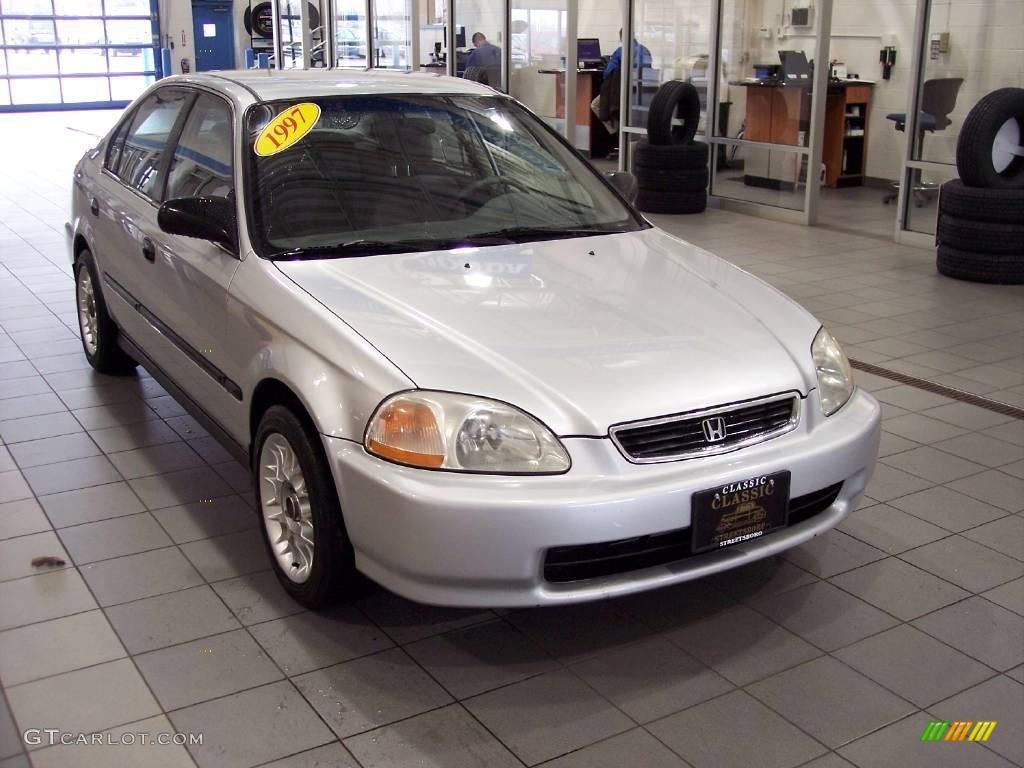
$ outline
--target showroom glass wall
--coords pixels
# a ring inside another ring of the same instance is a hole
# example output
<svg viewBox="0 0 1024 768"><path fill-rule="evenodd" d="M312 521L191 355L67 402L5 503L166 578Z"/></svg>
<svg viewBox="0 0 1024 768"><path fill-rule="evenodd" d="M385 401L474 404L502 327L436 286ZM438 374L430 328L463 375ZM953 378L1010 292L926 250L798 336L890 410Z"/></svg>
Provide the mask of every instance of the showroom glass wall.
<svg viewBox="0 0 1024 768"><path fill-rule="evenodd" d="M159 33L158 13L155 0L0 0L0 111L14 111L125 105L157 78L156 43Z"/></svg>
<svg viewBox="0 0 1024 768"><path fill-rule="evenodd" d="M338 57L337 66L419 69L429 66L435 41L446 51L455 48L460 30L471 48L473 32L480 31L501 50L501 86L579 144L579 135L564 117L566 103L573 104L576 81L563 75L574 67L577 37L598 37L607 56L621 39L630 74L621 91L620 168L629 169L632 143L645 136L649 103L662 82L685 79L697 86L703 108L697 139L713 145L710 191L713 205L809 225L818 222L824 170L832 187L863 184L862 199L878 195L879 210L891 217L896 240L928 244L935 225L936 183L955 177L954 150L962 119L979 97L1000 86L1019 85L1024 67L1024 4L1018 0L990 0L981 3L953 0L635 0L321 0L323 17L364 36L349 46L351 58ZM959 78L964 82L944 131L922 131L913 116L926 107L931 80ZM870 89L869 104L845 104L842 114L825 115L845 86L831 80L833 59L861 89ZM407 23L410 31L407 53L379 55L390 39L378 31ZM768 88L761 80L778 69L782 53L796 54L784 88ZM883 208L884 184L887 179L902 181L896 205ZM432 70L462 75L466 56L450 57ZM835 180L836 168L846 177L859 149L863 160L858 179ZM896 52L889 78L884 78L878 52L888 48ZM913 124L901 132L888 114L906 112ZM836 142L835 120L842 129L838 151ZM817 61L830 61L830 67L808 67ZM833 201L842 189L825 190ZM337 3L338 13L327 10L328 1Z"/></svg>

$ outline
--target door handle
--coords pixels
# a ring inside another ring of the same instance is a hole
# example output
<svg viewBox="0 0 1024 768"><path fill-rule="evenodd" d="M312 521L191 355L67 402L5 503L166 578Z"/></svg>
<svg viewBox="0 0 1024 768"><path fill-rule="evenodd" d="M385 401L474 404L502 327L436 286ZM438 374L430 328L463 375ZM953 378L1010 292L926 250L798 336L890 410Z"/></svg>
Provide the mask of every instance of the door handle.
<svg viewBox="0 0 1024 768"><path fill-rule="evenodd" d="M147 237L143 239L142 246L142 254L145 259L151 263L155 262L156 254L156 249L152 240Z"/></svg>
<svg viewBox="0 0 1024 768"><path fill-rule="evenodd" d="M97 199L94 196L90 201L90 210L93 216L99 216L99 204Z"/></svg>

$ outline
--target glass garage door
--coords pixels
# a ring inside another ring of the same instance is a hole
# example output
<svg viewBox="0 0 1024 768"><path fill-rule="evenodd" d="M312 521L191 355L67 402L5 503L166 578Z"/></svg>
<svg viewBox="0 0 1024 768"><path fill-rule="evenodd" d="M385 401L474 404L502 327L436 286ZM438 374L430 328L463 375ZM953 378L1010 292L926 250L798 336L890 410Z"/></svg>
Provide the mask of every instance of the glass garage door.
<svg viewBox="0 0 1024 768"><path fill-rule="evenodd" d="M42 109L67 109L125 105L157 78L156 50L159 28L156 0L0 0L0 112Z"/></svg>

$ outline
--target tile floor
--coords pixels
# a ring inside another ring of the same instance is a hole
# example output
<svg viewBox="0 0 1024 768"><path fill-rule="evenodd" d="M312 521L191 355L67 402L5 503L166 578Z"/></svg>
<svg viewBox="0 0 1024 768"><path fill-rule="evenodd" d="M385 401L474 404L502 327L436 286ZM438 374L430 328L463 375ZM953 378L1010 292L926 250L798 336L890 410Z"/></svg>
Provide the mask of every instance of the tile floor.
<svg viewBox="0 0 1024 768"><path fill-rule="evenodd" d="M0 459L0 768L78 766L481 766L765 768L862 766L1022 766L1024 756L1024 422L866 374L859 380L886 405L882 457L865 503L837 530L783 556L714 578L624 599L581 606L498 612L430 609L375 590L359 603L318 615L301 610L278 590L259 542L245 473L148 376L118 380L90 373L79 350L62 232L71 164L90 138L65 126L98 131L114 116L99 114L0 117ZM660 217L658 222L761 275L806 304L836 328L855 357L1021 404L1024 394L1024 292L958 283L934 275L930 254L844 233L804 229L710 210L702 217ZM42 745L26 745L19 734L32 727L106 733L119 740L140 733L202 733L203 745ZM999 721L987 744L922 744L919 737L930 719ZM41 573L28 562L41 553L64 557L68 566Z"/></svg>

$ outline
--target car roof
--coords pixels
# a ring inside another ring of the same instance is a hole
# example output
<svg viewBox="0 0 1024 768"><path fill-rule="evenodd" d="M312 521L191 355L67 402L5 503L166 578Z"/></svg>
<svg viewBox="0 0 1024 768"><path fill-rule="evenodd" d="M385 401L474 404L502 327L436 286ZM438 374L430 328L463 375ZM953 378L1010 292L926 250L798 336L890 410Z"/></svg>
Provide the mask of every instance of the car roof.
<svg viewBox="0 0 1024 768"><path fill-rule="evenodd" d="M177 82L204 86L227 93L240 102L267 101L342 95L383 94L450 94L497 95L496 91L486 86L459 78L431 74L381 70L321 69L279 71L264 69L225 71L173 76L160 80L160 85L167 85Z"/></svg>

